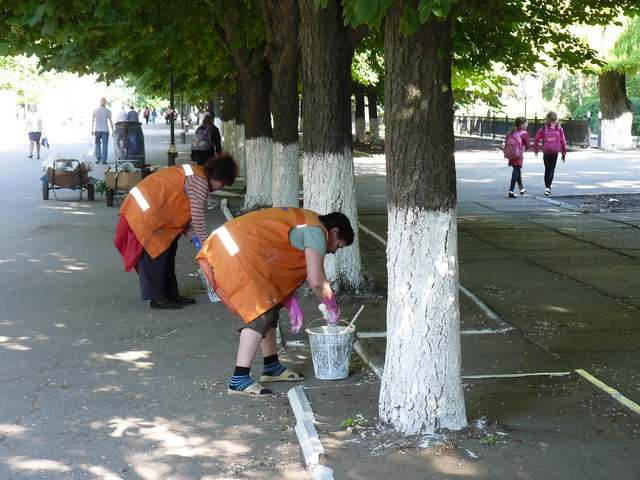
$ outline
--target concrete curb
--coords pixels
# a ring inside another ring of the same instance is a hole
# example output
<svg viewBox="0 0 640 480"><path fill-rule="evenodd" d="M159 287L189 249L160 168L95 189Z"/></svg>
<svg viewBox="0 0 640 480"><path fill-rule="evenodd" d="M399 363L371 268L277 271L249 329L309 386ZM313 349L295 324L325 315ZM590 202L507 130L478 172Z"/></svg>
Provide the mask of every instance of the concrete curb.
<svg viewBox="0 0 640 480"><path fill-rule="evenodd" d="M640 405L637 404L606 384L582 369L577 369L575 372L593 384L597 388L605 392L618 402L626 409L632 413L640 416Z"/></svg>
<svg viewBox="0 0 640 480"><path fill-rule="evenodd" d="M296 419L296 424L295 429L302 451L305 467L311 470L313 480L333 480L333 470L319 464L320 456L325 453L314 425L315 417L302 386L296 386L288 391L287 395Z"/></svg>

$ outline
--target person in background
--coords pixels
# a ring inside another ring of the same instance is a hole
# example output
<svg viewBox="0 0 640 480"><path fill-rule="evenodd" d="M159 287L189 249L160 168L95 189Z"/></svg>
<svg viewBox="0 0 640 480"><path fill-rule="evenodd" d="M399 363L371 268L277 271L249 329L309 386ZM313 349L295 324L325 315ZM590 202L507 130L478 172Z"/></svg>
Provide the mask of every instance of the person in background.
<svg viewBox="0 0 640 480"><path fill-rule="evenodd" d="M29 137L29 154L28 158L33 158L33 150L35 144L38 159L40 159L40 140L44 131L44 127L42 118L40 114L37 110L37 105L31 104L29 110L26 116L25 132Z"/></svg>
<svg viewBox="0 0 640 480"><path fill-rule="evenodd" d="M135 268L139 274L141 296L143 300L150 300L150 308L174 309L197 302L193 299L180 296L175 271L175 259L180 235L184 234L187 239L199 247L208 234L205 218L204 207L211 192L233 184L238 173L238 167L230 154L224 153L211 159L203 166L180 165L167 168L146 177L132 189L122 205L114 244L123 256L125 272Z"/></svg>
<svg viewBox="0 0 640 480"><path fill-rule="evenodd" d="M151 111L151 114L152 124L155 124L155 121L157 117L157 112L155 108Z"/></svg>
<svg viewBox="0 0 640 480"><path fill-rule="evenodd" d="M511 198L515 198L514 190L516 185L518 183L520 195L523 195L526 191L523 185L522 176L523 158L525 157L521 153L516 159L509 159L508 164L513 168L508 196ZM514 125L506 137L514 133L519 136L522 143L522 147L523 153L531 148L530 138L527 129L528 124L526 118L522 117L517 117L515 120Z"/></svg>
<svg viewBox="0 0 640 480"><path fill-rule="evenodd" d="M127 121L127 113L125 110L124 103L119 113L118 112L117 122L122 122Z"/></svg>
<svg viewBox="0 0 640 480"><path fill-rule="evenodd" d="M543 160L545 168L544 178L545 184L545 196L551 196L551 186L553 181L559 153L562 154L561 159L564 164L566 156L566 141L563 129L557 122L557 112L550 111L546 117L546 125L538 131L534 139L534 153L537 158L539 149L538 146L540 141L542 141Z"/></svg>
<svg viewBox="0 0 640 480"><path fill-rule="evenodd" d="M335 254L337 250L353 243L354 233L349 220L344 214L337 212L323 215L304 209L288 207L276 207L245 214L224 224L209 236L196 258L216 293L229 309L242 320L235 370L228 386L228 394L260 397L273 393L250 378L250 369L257 351L261 346L264 364L261 382L291 382L305 380L304 375L292 371L279 362L276 345L276 329L281 308L285 307L289 313L292 332L298 332L303 320L303 313L294 295L295 291L307 280L314 294L328 309L327 322L335 326L340 321L340 311L324 269L324 258L327 253Z"/></svg>
<svg viewBox="0 0 640 480"><path fill-rule="evenodd" d="M222 151L221 140L221 135L219 129L215 126L213 118L209 112L205 112L201 126L194 132L194 136L200 135L200 132L209 134L208 135L210 147L204 150L195 149L192 143L191 160L192 162L198 165L202 165L210 158L218 154Z"/></svg>
<svg viewBox="0 0 640 480"><path fill-rule="evenodd" d="M108 157L109 125L111 126L111 132L115 133L111 111L106 106L106 100L103 96L100 101L100 106L94 110L92 120L92 133L95 137L95 149L96 163L107 163Z"/></svg>
<svg viewBox="0 0 640 480"><path fill-rule="evenodd" d="M135 110L133 106L132 105L128 108L130 108L129 112L127 114L127 121L130 122L139 122L139 118L138 114Z"/></svg>
<svg viewBox="0 0 640 480"><path fill-rule="evenodd" d="M148 124L149 122L150 112L148 108L149 107L145 107L144 111L143 112L143 117L145 121L145 124Z"/></svg>

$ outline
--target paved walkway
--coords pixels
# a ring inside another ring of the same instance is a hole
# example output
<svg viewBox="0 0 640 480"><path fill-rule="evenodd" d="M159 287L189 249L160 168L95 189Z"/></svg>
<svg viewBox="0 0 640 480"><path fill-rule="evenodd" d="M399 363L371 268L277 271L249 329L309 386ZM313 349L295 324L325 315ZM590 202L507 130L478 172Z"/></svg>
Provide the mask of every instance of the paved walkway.
<svg viewBox="0 0 640 480"><path fill-rule="evenodd" d="M77 478L166 480L246 478L306 479L310 476L299 461L299 443L287 393L292 385L275 385L273 398L252 403L226 394L225 386L233 366L237 341L234 319L222 305L209 303L195 272L190 246L180 241L178 264L182 293L196 297L199 304L175 312L155 311L139 300L136 275L123 273L120 258L112 245L118 207L106 207L103 196L90 203L70 190L60 192L59 201L42 199L40 162L26 159L27 145L18 129L0 132L4 147L0 154L0 242L0 366L0 478L28 480ZM638 342L637 283L639 218L636 213L583 215L534 197L543 173L535 162L525 162L525 183L531 194L512 200L505 198L509 171L495 155L477 153L458 155L460 283L472 296L482 300L495 316L461 294L464 376L567 371L582 367L638 403ZM377 463L375 456L350 464L352 445L330 430L358 414L375 420L379 383L356 357L349 378L335 383L315 379L309 348L293 341L306 341L306 334L284 334L283 360L308 375L303 387L322 426L320 436L338 478L390 478L407 464L408 455ZM558 171L556 192L636 192L640 187L634 153L610 154L583 152L569 155L569 162ZM558 405L540 396L535 403L507 402L508 389L528 392L532 383L508 385L490 380L466 380L474 384L465 391L470 419L483 412L523 425L535 412L551 428L558 419L544 416ZM342 311L349 316L366 303L357 330L377 334L361 341L378 360L384 355L385 302L383 249L368 239L363 241L365 273L383 282L380 294L341 300ZM374 157L356 161L360 221L384 237L384 162ZM86 127L52 129L48 138L62 158L80 158L92 148ZM168 141L166 125L144 126L148 163L166 164ZM581 450L599 461L625 462L628 439L606 437L611 450ZM564 452L584 433L569 436L546 432L543 441ZM505 462L482 462L484 477L503 478ZM309 319L318 308L311 297L301 301ZM212 226L224 221L219 209L206 214ZM178 143L178 162L187 161L189 145ZM527 457L552 462L532 445ZM563 458L564 464L589 471L593 464L572 463ZM105 168L99 165L92 175L100 179ZM499 393L502 400L489 407L490 398ZM463 476L464 470L451 464L451 471ZM535 391L551 391L544 384ZM412 471L419 472L424 459Z"/></svg>
<svg viewBox="0 0 640 480"><path fill-rule="evenodd" d="M463 371L464 375L507 374L586 369L640 404L640 288L640 211L611 213L580 213L562 202L562 197L544 197L541 185L542 169L533 158L525 160L525 185L528 189L526 194L515 199L506 198L508 170L502 166L502 161L484 153L471 154L462 152L458 164L458 185L460 201L458 207L460 285L501 320L517 330L519 340L517 348L502 335L490 334L473 335L477 325L465 325L472 317L463 315ZM567 163L558 165L554 192L568 194L637 192L640 187L640 176L635 165L635 152L611 153L583 151L569 153ZM360 191L361 223L382 237L386 238L386 216L381 215L381 204L367 199L366 193ZM359 170L369 181L379 175L374 168L375 160L360 161ZM384 355L384 341L368 339L377 354ZM491 328L500 332L502 327L498 322ZM620 175L625 181L617 181L614 175ZM466 300L463 292L463 309Z"/></svg>

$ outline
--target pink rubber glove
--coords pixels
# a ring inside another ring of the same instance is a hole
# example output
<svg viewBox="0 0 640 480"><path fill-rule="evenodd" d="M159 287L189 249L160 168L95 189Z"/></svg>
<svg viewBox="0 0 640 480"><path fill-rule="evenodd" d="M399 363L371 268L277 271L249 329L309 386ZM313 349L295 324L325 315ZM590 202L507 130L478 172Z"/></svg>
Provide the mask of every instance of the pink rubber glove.
<svg viewBox="0 0 640 480"><path fill-rule="evenodd" d="M331 297L321 301L327 308L329 315L325 319L329 325L337 325L340 320L340 311L336 302L335 297L331 293Z"/></svg>
<svg viewBox="0 0 640 480"><path fill-rule="evenodd" d="M304 316L300 306L295 296L292 294L282 301L282 305L286 308L289 314L290 318L290 324L291 326L290 331L293 333L297 333L301 326L304 319Z"/></svg>

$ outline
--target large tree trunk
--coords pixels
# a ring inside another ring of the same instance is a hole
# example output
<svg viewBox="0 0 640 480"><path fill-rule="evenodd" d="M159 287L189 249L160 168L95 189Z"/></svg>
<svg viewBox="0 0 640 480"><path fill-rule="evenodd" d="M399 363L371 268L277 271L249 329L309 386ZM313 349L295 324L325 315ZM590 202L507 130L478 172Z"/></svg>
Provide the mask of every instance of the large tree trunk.
<svg viewBox="0 0 640 480"><path fill-rule="evenodd" d="M239 174L244 177L246 173L246 158L244 144L244 125L242 95L242 84L239 80L235 85L230 85L227 81L222 97L221 121L222 121L224 135L223 140L223 150L231 152L239 168Z"/></svg>
<svg viewBox="0 0 640 480"><path fill-rule="evenodd" d="M250 61L245 68L240 67L241 76L245 98L245 139L246 161L246 193L242 211L250 211L255 209L264 208L272 205L272 168L273 146L271 120L269 106L269 98L271 87L271 74L266 59L258 62L259 66Z"/></svg>
<svg viewBox="0 0 640 480"><path fill-rule="evenodd" d="M351 64L357 36L355 30L343 26L342 9L339 0L330 0L327 7L316 12L313 0L299 0L301 20L300 32L303 102L303 161L304 207L322 214L339 211L345 214L350 220L356 233L356 238L352 246L339 250L336 255L328 255L326 259L327 276L335 288L358 288L363 282L361 267L357 220L353 158L351 139L351 103L350 98Z"/></svg>
<svg viewBox="0 0 640 480"><path fill-rule="evenodd" d="M379 122L377 112L377 92L374 90L369 90L367 94L368 105L369 119L369 129L370 133L369 140L372 145L377 145L380 143L379 126Z"/></svg>
<svg viewBox="0 0 640 480"><path fill-rule="evenodd" d="M616 71L607 71L599 74L598 78L599 82L599 91L601 103L602 118L601 131L601 148L606 151L616 151L630 148L632 145L631 132L631 128L633 117L633 107L631 101L627 98L626 89L626 77L624 73L620 73Z"/></svg>
<svg viewBox="0 0 640 480"><path fill-rule="evenodd" d="M459 315L456 206L456 190L450 57L441 58L437 49L450 50L451 21L431 22L420 27L415 34L407 35L398 31L404 7L396 1L387 14L385 32L386 87L385 92L388 217L388 275L387 350L379 403L380 419L405 434L429 434L445 429L457 430L467 425L461 376L460 319Z"/></svg>
<svg viewBox="0 0 640 480"><path fill-rule="evenodd" d="M273 86L271 90L270 107L273 117L273 169L272 174L273 206L299 206L300 176L298 121L298 69L299 65L298 42L298 29L299 19L298 0L262 0L261 4L265 19L268 44L268 56L273 76Z"/></svg>

